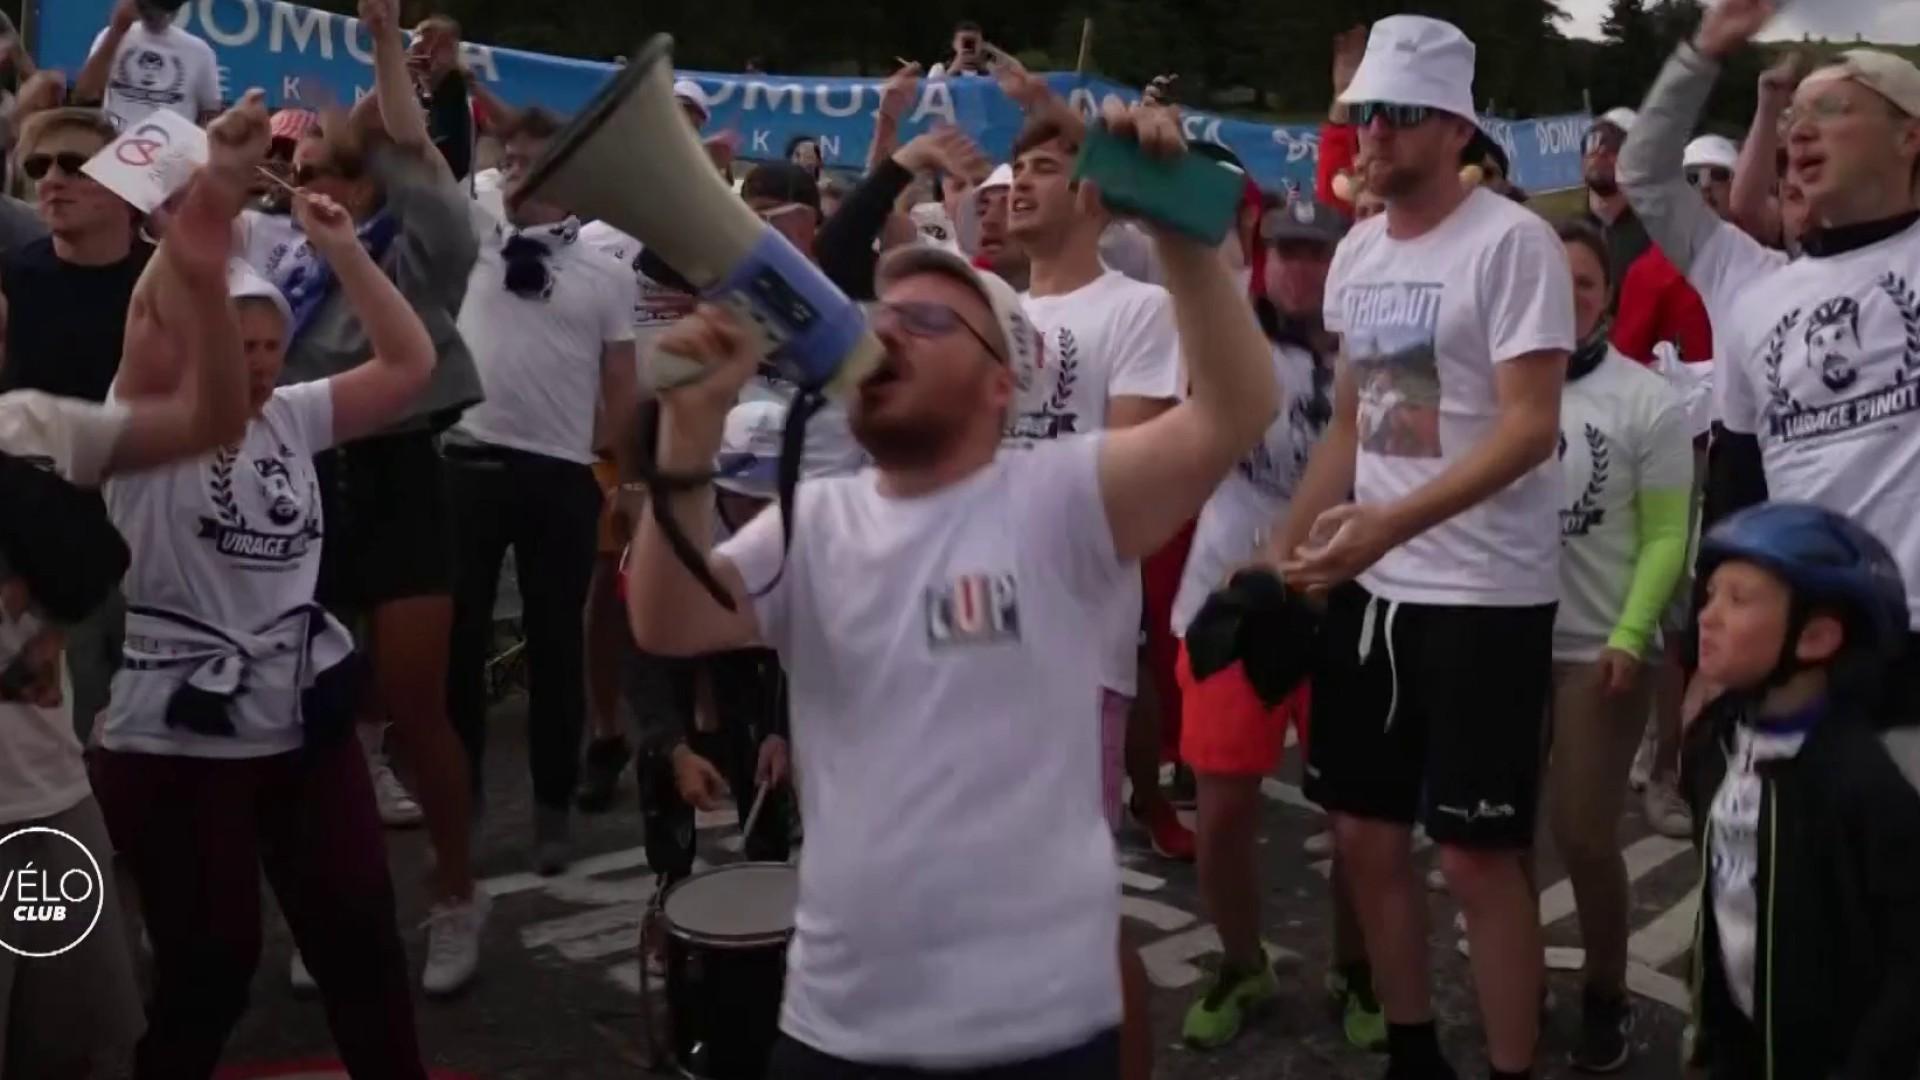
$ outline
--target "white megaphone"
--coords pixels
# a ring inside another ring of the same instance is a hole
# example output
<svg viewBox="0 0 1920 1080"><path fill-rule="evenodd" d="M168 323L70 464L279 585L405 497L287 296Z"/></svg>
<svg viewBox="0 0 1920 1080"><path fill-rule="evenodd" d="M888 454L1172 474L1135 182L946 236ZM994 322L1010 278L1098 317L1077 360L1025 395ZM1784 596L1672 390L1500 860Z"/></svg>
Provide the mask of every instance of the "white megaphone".
<svg viewBox="0 0 1920 1080"><path fill-rule="evenodd" d="M548 149L507 198L511 206L535 197L585 218L597 218L636 238L697 288L704 299L729 307L761 335L764 352L785 377L806 388L844 395L876 368L884 350L868 329L863 312L781 234L759 219L721 179L672 94L671 37L659 34L650 40L553 139ZM654 383L661 388L683 385L704 376L705 367L683 358L655 355Z"/></svg>

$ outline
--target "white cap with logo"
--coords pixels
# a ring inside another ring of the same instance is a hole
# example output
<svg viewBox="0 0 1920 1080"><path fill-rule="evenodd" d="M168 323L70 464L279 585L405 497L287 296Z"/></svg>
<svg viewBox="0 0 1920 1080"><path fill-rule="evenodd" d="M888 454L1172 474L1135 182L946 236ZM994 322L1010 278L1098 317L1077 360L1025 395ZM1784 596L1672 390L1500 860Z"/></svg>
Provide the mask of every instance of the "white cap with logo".
<svg viewBox="0 0 1920 1080"><path fill-rule="evenodd" d="M682 78L674 82L673 91L676 101L693 107L701 115L703 122L711 117L711 105L703 88L694 80Z"/></svg>
<svg viewBox="0 0 1920 1080"><path fill-rule="evenodd" d="M997 357L1007 364L1020 391L1030 388L1041 366L1042 346L1040 334L1028 318L1017 291L997 274L974 267L962 256L939 247L921 244L896 248L881 260L876 275L880 288L905 276L921 273L942 273L972 287L987 303L995 319L1002 348Z"/></svg>
<svg viewBox="0 0 1920 1080"><path fill-rule="evenodd" d="M1376 102L1429 107L1471 120L1475 118L1473 88L1476 54L1474 43L1453 24L1424 16L1394 15L1373 23L1366 53L1350 85L1339 101L1345 104Z"/></svg>

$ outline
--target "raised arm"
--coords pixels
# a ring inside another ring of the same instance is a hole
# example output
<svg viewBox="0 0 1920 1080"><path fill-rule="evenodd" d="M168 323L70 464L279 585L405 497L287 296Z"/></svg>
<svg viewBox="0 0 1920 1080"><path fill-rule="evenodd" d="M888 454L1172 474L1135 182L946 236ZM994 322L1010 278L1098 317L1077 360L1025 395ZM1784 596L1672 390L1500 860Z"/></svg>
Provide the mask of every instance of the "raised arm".
<svg viewBox="0 0 1920 1080"><path fill-rule="evenodd" d="M1099 463L1102 496L1118 556L1123 560L1139 559L1159 549L1184 523L1192 519L1236 461L1257 445L1278 410L1278 392L1269 348L1242 293L1213 248L1156 229L1156 246L1170 293L1191 393L1184 401L1149 421L1106 435ZM1106 111L1106 124L1115 134L1135 134L1148 152L1175 153L1185 150L1176 112L1166 108L1112 109ZM1082 185L1083 199L1098 198L1092 183Z"/></svg>
<svg viewBox="0 0 1920 1080"><path fill-rule="evenodd" d="M139 11L136 0L118 0L112 10L108 26L77 75L71 97L78 104L96 104L104 100L114 58L126 35L139 19Z"/></svg>
<svg viewBox="0 0 1920 1080"><path fill-rule="evenodd" d="M675 492L666 500L665 511L705 560L706 567L735 605L731 612L718 603L683 564L656 517L660 507L651 504L639 522L628 561L627 600L635 641L642 650L663 655L688 656L750 646L758 638L754 609L740 573L730 560L712 554L713 487L705 483L692 490ZM712 371L705 379L661 393L656 461L664 474L707 475L719 449L726 413L759 362L752 340L729 313L704 305L663 334L655 346L659 351L707 365ZM755 520L778 517L780 509L771 507Z"/></svg>
<svg viewBox="0 0 1920 1080"><path fill-rule="evenodd" d="M1747 137L1740 151L1730 191L1730 216L1734 223L1755 237L1769 240L1780 237L1781 225L1777 205L1773 199L1779 173L1778 156L1781 145L1780 122L1791 101L1804 70L1805 59L1797 50L1762 74L1759 80L1756 111Z"/></svg>
<svg viewBox="0 0 1920 1080"><path fill-rule="evenodd" d="M416 94L396 16L394 0L359 0L359 19L371 38L375 79L375 96L381 122L393 142L414 152L433 148L425 113Z"/></svg>
<svg viewBox="0 0 1920 1080"><path fill-rule="evenodd" d="M367 361L330 379L334 443L343 443L382 430L402 415L428 382L435 363L435 348L419 317L392 281L385 275L358 240L350 214L326 197L302 193L294 199L294 213L303 231L334 274L343 295L366 332L373 353Z"/></svg>
<svg viewBox="0 0 1920 1080"><path fill-rule="evenodd" d="M870 144L864 171L869 175L880 167L881 163L892 157L899 146L899 129L908 111L917 101L921 84L921 69L919 63L909 63L892 74L883 86L880 106L876 120L874 136Z"/></svg>
<svg viewBox="0 0 1920 1080"><path fill-rule="evenodd" d="M131 414L108 462L108 472L127 472L189 458L238 439L245 431L248 409L247 377L239 329L229 296L227 278L233 222L246 200L253 173L268 147L268 120L262 92L253 90L209 128L210 163L197 173L135 292L126 331L125 354L172 354L190 377L175 375L166 393L148 397L122 397Z"/></svg>

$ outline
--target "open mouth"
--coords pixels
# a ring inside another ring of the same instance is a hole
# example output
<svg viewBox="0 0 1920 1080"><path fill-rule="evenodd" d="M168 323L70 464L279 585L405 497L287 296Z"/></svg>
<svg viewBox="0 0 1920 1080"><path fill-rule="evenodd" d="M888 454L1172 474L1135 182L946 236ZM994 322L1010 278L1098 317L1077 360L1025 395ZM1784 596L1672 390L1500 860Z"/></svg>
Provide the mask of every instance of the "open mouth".
<svg viewBox="0 0 1920 1080"><path fill-rule="evenodd" d="M1793 174L1802 184L1819 178L1826 162L1825 154L1807 153L1795 156L1791 163Z"/></svg>
<svg viewBox="0 0 1920 1080"><path fill-rule="evenodd" d="M888 351L871 374L860 382L859 389L863 394L888 387L898 382L903 376L900 363L892 352Z"/></svg>

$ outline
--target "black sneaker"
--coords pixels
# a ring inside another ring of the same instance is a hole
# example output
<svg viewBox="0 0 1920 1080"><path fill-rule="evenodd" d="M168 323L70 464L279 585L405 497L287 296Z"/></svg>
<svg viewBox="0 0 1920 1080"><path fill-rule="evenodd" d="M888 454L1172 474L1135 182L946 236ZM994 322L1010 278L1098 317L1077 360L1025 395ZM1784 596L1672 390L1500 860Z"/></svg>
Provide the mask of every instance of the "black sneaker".
<svg viewBox="0 0 1920 1080"><path fill-rule="evenodd" d="M1586 1073L1603 1074L1618 1072L1626 1066L1631 1056L1631 1036L1633 1029L1633 1014L1630 1002L1624 997L1613 999L1600 997L1589 992L1583 999L1582 1026L1578 1044L1568 1057L1572 1069Z"/></svg>
<svg viewBox="0 0 1920 1080"><path fill-rule="evenodd" d="M590 742L585 753L581 779L576 801L579 809L586 813L602 813L611 808L619 778L633 757L633 751L623 736L595 739Z"/></svg>

